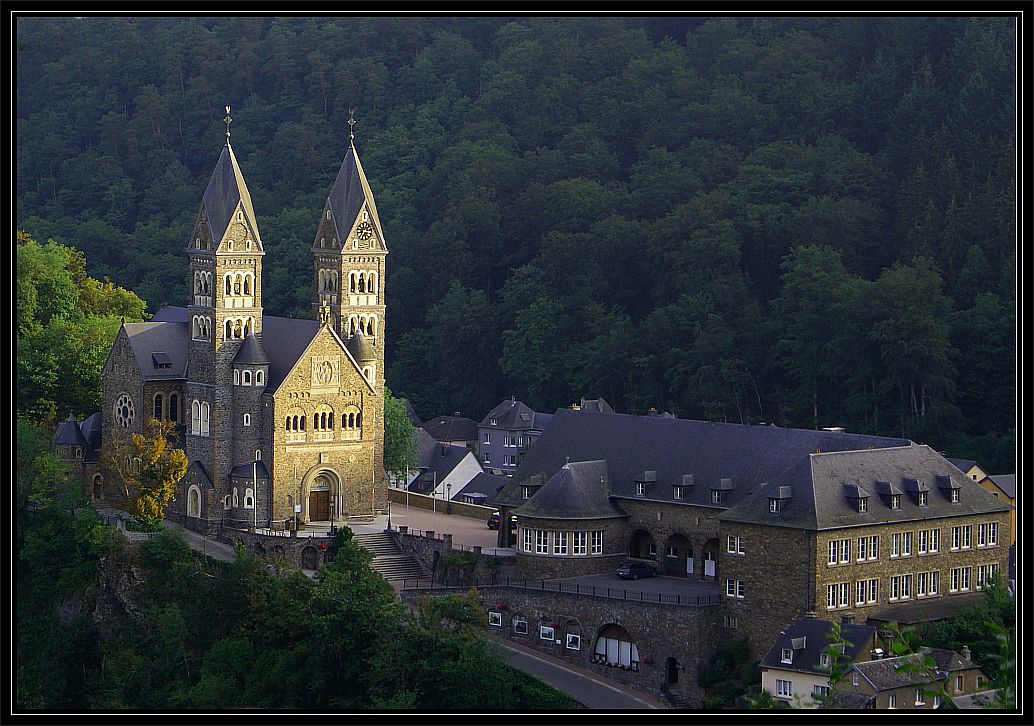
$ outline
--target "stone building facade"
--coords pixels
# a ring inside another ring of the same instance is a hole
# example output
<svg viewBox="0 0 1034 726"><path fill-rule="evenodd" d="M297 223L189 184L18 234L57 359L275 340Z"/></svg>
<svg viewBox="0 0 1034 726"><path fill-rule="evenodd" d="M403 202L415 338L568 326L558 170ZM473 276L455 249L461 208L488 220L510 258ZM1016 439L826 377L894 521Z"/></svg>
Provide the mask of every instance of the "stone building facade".
<svg viewBox="0 0 1034 726"><path fill-rule="evenodd" d="M387 249L373 196L354 146L350 145L320 217L313 247L314 321L264 315L262 303L264 244L243 173L227 140L206 189L187 248L190 295L185 307L162 307L149 323L123 324L102 370L102 434L105 442L143 431L147 417L174 422L190 464L167 515L194 529L211 530L223 523L268 526L296 514L306 521L340 520L352 515L368 515L386 508L387 486L383 471L384 278ZM114 482L105 494L116 497Z"/></svg>

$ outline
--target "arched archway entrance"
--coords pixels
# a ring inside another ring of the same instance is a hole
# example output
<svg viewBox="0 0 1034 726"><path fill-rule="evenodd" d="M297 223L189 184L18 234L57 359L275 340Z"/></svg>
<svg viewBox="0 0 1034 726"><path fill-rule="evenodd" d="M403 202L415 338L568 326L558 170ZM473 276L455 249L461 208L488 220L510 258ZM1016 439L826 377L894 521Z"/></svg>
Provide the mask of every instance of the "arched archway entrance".
<svg viewBox="0 0 1034 726"><path fill-rule="evenodd" d="M628 631L623 627L614 623L610 623L601 628L594 643L593 662L613 666L622 666L630 670L639 671L639 654L637 646Z"/></svg>
<svg viewBox="0 0 1034 726"><path fill-rule="evenodd" d="M705 543L703 554L703 576L705 580L717 580L717 563L718 539L712 538Z"/></svg>
<svg viewBox="0 0 1034 726"><path fill-rule="evenodd" d="M693 572L693 550L690 542L684 535L674 534L665 542L664 570L667 575L684 577Z"/></svg>
<svg viewBox="0 0 1034 726"><path fill-rule="evenodd" d="M102 489L102 484L103 480L102 475L98 474L94 476L92 484L92 495L93 499L98 499L101 497Z"/></svg>
<svg viewBox="0 0 1034 726"><path fill-rule="evenodd" d="M665 666L665 681L668 686L674 685L678 683L678 673L680 669L678 662L674 657L668 657Z"/></svg>
<svg viewBox="0 0 1034 726"><path fill-rule="evenodd" d="M319 554L317 549L311 545L306 547L302 550L300 559L302 569L315 570L319 567Z"/></svg>
<svg viewBox="0 0 1034 726"><path fill-rule="evenodd" d="M321 468L312 472L305 480L301 502L305 521L314 522L328 521L340 518L340 492L339 479L335 472L326 468Z"/></svg>
<svg viewBox="0 0 1034 726"><path fill-rule="evenodd" d="M640 529L634 532L630 540L629 549L629 556L635 558L654 560L656 559L656 545L653 536L645 530Z"/></svg>

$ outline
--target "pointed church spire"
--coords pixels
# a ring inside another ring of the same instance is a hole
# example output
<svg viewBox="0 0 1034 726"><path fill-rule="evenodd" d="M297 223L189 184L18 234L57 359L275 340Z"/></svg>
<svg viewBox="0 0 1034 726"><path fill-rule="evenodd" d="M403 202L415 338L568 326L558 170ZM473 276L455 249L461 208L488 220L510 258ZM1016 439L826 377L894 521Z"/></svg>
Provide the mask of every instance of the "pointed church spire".
<svg viewBox="0 0 1034 726"><path fill-rule="evenodd" d="M230 125L232 121L230 114L231 107L228 105L225 107L226 111L226 115L224 119L226 126L226 145L229 146L230 132Z"/></svg>
<svg viewBox="0 0 1034 726"><path fill-rule="evenodd" d="M223 148L203 197L202 203L213 244L217 245L224 235L239 204L257 240L261 246L261 238L250 194L232 148L229 142L229 133L227 133L227 141Z"/></svg>
<svg viewBox="0 0 1034 726"><path fill-rule="evenodd" d="M348 124L350 128L349 137L350 141L350 145L354 146L354 126L356 122L353 113L353 111L350 107L349 111L349 115Z"/></svg>

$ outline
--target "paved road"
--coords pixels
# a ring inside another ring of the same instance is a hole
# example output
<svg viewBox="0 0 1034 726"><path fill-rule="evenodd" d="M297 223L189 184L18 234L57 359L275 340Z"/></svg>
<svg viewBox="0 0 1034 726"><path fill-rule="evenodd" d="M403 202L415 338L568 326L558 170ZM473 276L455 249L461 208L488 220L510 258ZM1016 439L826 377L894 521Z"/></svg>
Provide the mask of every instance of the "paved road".
<svg viewBox="0 0 1034 726"><path fill-rule="evenodd" d="M600 679L584 669L559 662L542 654L534 653L527 649L516 647L508 643L496 641L503 647L507 662L511 665L534 676L569 695L588 709L611 711L655 709L666 708L664 704L646 694L636 694L630 689Z"/></svg>

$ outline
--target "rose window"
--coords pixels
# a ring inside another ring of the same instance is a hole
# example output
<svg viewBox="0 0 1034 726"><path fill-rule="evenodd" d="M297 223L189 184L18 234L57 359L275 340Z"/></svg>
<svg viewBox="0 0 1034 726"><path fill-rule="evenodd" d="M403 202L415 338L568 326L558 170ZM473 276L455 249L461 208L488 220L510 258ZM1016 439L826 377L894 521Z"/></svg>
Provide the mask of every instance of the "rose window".
<svg viewBox="0 0 1034 726"><path fill-rule="evenodd" d="M115 403L114 412L116 422L127 429L132 423L135 413L133 403L130 397L126 394L121 394Z"/></svg>

